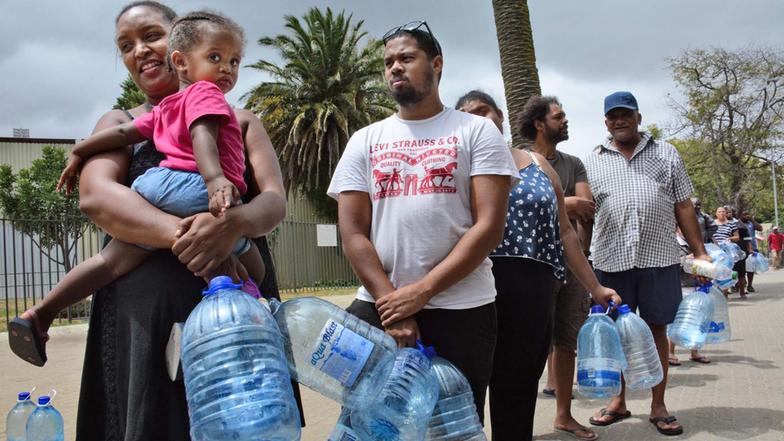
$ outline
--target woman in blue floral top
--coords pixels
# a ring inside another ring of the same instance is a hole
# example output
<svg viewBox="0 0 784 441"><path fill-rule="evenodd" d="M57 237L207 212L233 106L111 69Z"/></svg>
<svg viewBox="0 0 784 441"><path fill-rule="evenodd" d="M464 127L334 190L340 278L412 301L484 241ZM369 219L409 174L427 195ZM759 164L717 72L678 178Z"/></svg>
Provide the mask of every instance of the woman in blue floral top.
<svg viewBox="0 0 784 441"><path fill-rule="evenodd" d="M595 302L606 306L610 300L620 305L621 299L615 291L599 284L583 252L577 236L568 219L564 205L563 191L557 174L543 156L529 151L512 150L522 180L510 192L506 226L501 244L490 255L497 294L496 303L498 330L490 387L490 403L491 423L494 440L531 439L538 385L548 355L552 330L552 297L558 280L564 280L564 261L580 282L590 293ZM458 102L457 109L489 118L502 130L503 115L491 98L482 93L472 92Z"/></svg>

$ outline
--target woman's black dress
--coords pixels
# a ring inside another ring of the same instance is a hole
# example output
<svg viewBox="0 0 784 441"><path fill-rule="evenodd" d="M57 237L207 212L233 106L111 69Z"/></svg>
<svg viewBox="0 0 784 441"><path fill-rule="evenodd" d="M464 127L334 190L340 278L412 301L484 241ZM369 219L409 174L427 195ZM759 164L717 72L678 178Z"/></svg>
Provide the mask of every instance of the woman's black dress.
<svg viewBox="0 0 784 441"><path fill-rule="evenodd" d="M142 441L161 440L170 441L189 440L189 422L183 381L170 381L165 366L165 350L172 324L176 322L184 322L199 300L206 282L196 277L168 250L159 250L153 254L139 267L98 292L93 298L82 378L77 421L76 441ZM158 164L162 158L151 142L146 142L135 151L129 173L130 183L149 168ZM256 241L266 266L266 277L259 289L266 297L279 297L274 267L266 240L262 238ZM295 384L295 395L301 410L299 391Z"/></svg>

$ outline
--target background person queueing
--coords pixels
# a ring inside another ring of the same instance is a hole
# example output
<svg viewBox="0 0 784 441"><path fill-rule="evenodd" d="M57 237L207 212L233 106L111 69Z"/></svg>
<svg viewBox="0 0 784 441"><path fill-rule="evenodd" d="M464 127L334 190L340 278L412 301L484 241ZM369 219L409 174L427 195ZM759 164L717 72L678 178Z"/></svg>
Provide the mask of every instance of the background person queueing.
<svg viewBox="0 0 784 441"><path fill-rule="evenodd" d="M564 256L568 266L582 285L588 287L597 302L606 306L611 299L620 305L621 299L614 291L600 285L587 261L578 238L567 217L559 176L541 155L528 151L512 150L521 181L512 189L509 197L504 234L500 245L490 254L497 295L498 333L490 383L490 409L493 440L532 440L538 384L549 352L552 330L552 298L557 282L564 277ZM456 108L487 117L501 130L503 117L492 98L473 90L459 100ZM556 420L554 430L567 432L580 439L596 440L597 434L574 421ZM516 129L525 134L531 134L532 108L527 103Z"/></svg>

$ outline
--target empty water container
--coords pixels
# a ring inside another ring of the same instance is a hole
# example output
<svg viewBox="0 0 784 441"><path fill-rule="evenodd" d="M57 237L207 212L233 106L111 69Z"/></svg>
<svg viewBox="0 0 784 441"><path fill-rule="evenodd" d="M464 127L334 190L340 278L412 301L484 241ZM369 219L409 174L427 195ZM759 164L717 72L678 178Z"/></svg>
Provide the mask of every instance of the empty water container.
<svg viewBox="0 0 784 441"><path fill-rule="evenodd" d="M746 265L745 270L750 273L760 273L765 272L769 269L769 265L766 257L758 252L752 252L746 259Z"/></svg>
<svg viewBox="0 0 784 441"><path fill-rule="evenodd" d="M693 293L683 298L680 304L674 320L667 330L668 336L675 344L682 347L696 350L702 347L705 343L714 307L713 302L709 293L711 283L698 287Z"/></svg>
<svg viewBox="0 0 784 441"><path fill-rule="evenodd" d="M660 383L663 378L663 369L650 327L626 305L621 305L618 309L619 315L615 323L620 337L623 350L626 358L627 366L623 373L627 388L631 390L648 389Z"/></svg>
<svg viewBox="0 0 784 441"><path fill-rule="evenodd" d="M729 289L737 284L738 279L738 275L736 271L733 271L731 278L728 279L714 280L715 286L722 290Z"/></svg>
<svg viewBox="0 0 784 441"><path fill-rule="evenodd" d="M733 256L728 254L720 247L712 243L707 243L704 245L707 253L711 258L714 263L725 266L729 268L733 268L734 261Z"/></svg>
<svg viewBox="0 0 784 441"><path fill-rule="evenodd" d="M731 337L731 330L730 326L728 304L726 299L722 292L715 286L711 286L710 293L714 308L712 317L710 322L706 339L706 344L716 344L728 341Z"/></svg>
<svg viewBox="0 0 784 441"><path fill-rule="evenodd" d="M732 257L734 262L737 262L741 260L746 258L746 253L735 243L727 241L728 242L723 242L718 244L719 247Z"/></svg>
<svg viewBox="0 0 784 441"><path fill-rule="evenodd" d="M681 260L683 270L687 273L694 275L706 277L712 279L726 279L731 277L731 269L723 265L695 258L691 256L684 256Z"/></svg>
<svg viewBox="0 0 784 441"><path fill-rule="evenodd" d="M30 415L26 424L26 436L27 441L64 441L64 423L63 418L59 411L52 406L50 396L43 395L38 398L38 406Z"/></svg>
<svg viewBox="0 0 784 441"><path fill-rule="evenodd" d="M431 362L426 350L420 347L419 349L405 348L399 350L392 370L379 396L366 403L364 407L352 411L351 422L354 429L363 441L404 441L423 440L427 432L428 424L439 393L438 381L431 367Z"/></svg>
<svg viewBox="0 0 784 441"><path fill-rule="evenodd" d="M440 357L435 357L431 360L433 371L438 379L439 389L439 397L431 416L427 433L427 440L450 441L487 441L477 412L470 384L464 375L449 361Z"/></svg>
<svg viewBox="0 0 784 441"><path fill-rule="evenodd" d="M606 315L602 306L595 305L591 308L591 312L578 333L577 364L578 392L586 398L604 398L619 395L621 388L621 372L625 368L626 362L618 332L612 320Z"/></svg>
<svg viewBox="0 0 784 441"><path fill-rule="evenodd" d="M7 415L6 422L6 433L7 441L26 441L26 424L30 415L36 408L36 406L31 399L31 392L19 392L17 396L17 401Z"/></svg>
<svg viewBox="0 0 784 441"><path fill-rule="evenodd" d="M284 336L286 355L291 375L300 383L329 398L351 409L363 406L377 398L394 364L397 345L392 337L331 303L314 297L304 297L283 302L269 301L275 318Z"/></svg>
<svg viewBox="0 0 784 441"><path fill-rule="evenodd" d="M269 310L252 297L240 290L242 284L233 284L230 278L222 276L211 280L208 290L204 290L204 297L187 319L182 334L182 365L191 426L191 436L194 441L219 440L273 440L280 441L300 439L300 420L285 359L282 338L276 323Z"/></svg>

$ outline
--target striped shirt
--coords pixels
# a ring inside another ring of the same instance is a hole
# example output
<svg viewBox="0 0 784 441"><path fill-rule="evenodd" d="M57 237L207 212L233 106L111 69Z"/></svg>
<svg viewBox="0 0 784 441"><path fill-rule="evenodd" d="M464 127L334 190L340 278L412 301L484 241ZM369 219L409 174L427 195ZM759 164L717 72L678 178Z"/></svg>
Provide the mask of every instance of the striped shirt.
<svg viewBox="0 0 784 441"><path fill-rule="evenodd" d="M670 266L679 263L679 249L675 236L676 227L675 204L689 198L693 191L685 166L675 148L667 142L653 139L648 133L641 132L641 140L629 160L613 146L610 138L594 149L585 162L590 185L596 201L596 211L593 238L594 249L593 260L595 268L607 272L618 272L638 268L656 268Z"/></svg>
<svg viewBox="0 0 784 441"><path fill-rule="evenodd" d="M712 236L713 241L718 244L729 242L729 238L737 231L737 223L733 223L728 221L723 224L716 223L717 228L716 232Z"/></svg>

